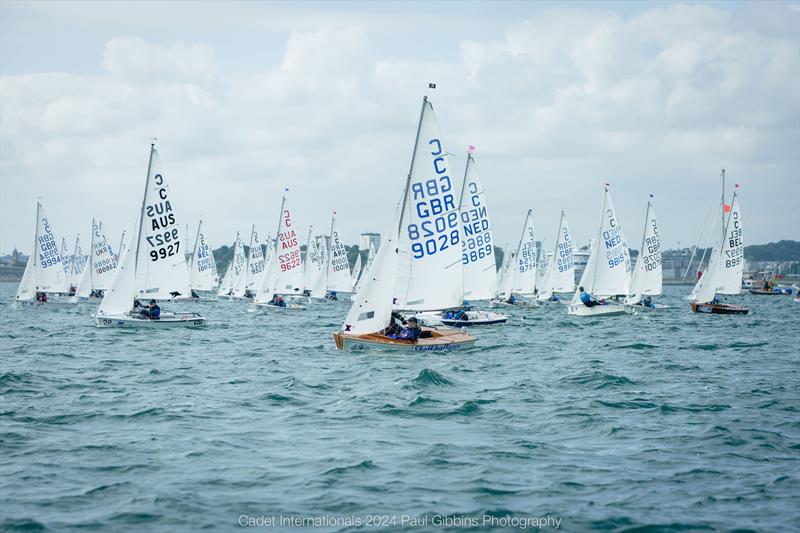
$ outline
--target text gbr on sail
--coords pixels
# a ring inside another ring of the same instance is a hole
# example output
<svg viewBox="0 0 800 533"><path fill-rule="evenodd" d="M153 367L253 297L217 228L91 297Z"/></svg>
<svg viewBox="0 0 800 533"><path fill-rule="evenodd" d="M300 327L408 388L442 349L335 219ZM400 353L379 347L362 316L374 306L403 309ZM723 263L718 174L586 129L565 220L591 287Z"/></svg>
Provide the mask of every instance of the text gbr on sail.
<svg viewBox="0 0 800 533"><path fill-rule="evenodd" d="M422 182L411 183L412 200L415 204L415 212L420 224L412 223L408 224L408 233L414 258L418 259L435 254L459 243L458 215L456 209L452 192L452 185L445 162L443 149L439 139L432 139L427 143L433 148L430 154L434 156L432 163L435 177Z"/></svg>

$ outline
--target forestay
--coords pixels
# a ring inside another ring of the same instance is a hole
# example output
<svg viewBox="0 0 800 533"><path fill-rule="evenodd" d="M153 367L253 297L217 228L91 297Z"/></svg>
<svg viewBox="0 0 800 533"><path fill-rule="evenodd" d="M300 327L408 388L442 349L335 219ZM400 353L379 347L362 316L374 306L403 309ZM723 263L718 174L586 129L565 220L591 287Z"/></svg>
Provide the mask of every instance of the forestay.
<svg viewBox="0 0 800 533"><path fill-rule="evenodd" d="M170 194L169 186L163 173L157 150L151 145L149 169L140 216L138 239L132 239L130 247L136 250L135 270L136 274L136 286L139 296L156 299L166 299L190 296L189 281L181 228Z"/></svg>
<svg viewBox="0 0 800 533"><path fill-rule="evenodd" d="M498 283L491 224L489 217L485 191L480 181L472 154L468 154L461 194L459 211L461 220L462 234L463 294L464 299L473 300L489 300L496 294Z"/></svg>
<svg viewBox="0 0 800 533"><path fill-rule="evenodd" d="M438 310L460 306L463 301L463 273L460 219L445 146L430 101L424 101L407 184L399 234L399 253L395 295L398 308L412 310Z"/></svg>

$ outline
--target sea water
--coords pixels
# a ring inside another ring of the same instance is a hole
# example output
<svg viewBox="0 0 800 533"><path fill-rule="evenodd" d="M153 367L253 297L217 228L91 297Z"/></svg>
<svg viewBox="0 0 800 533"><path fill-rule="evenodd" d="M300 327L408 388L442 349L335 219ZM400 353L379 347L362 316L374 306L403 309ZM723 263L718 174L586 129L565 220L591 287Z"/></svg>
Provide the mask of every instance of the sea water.
<svg viewBox="0 0 800 533"><path fill-rule="evenodd" d="M798 316L800 305L783 296L733 298L751 307L748 316L699 316L689 312L686 287L669 287L657 301L672 308L628 316L600 318L569 317L563 305L508 310L508 324L474 329L479 341L472 350L442 353L344 353L337 351L330 334L341 326L348 303L313 303L306 312L249 313L243 301L164 305L164 309L196 309L208 317L208 326L196 329L134 330L97 329L92 318L96 305L17 307L9 303L17 286L3 283L0 288L0 526L5 530L189 531L254 529L276 531L516 531L541 527L575 531L796 530L800 521L800 379L798 372Z"/></svg>

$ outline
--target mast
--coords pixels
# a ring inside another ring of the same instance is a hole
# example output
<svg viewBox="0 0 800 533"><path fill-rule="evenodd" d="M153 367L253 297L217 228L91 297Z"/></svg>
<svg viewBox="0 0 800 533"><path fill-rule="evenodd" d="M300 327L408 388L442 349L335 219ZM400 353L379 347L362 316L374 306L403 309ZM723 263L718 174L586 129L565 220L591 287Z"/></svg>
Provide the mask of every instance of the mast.
<svg viewBox="0 0 800 533"><path fill-rule="evenodd" d="M465 168L461 191L459 201L459 215L460 217L461 205L465 191L466 185L466 181L469 164L472 159L472 154L468 152L468 156Z"/></svg>
<svg viewBox="0 0 800 533"><path fill-rule="evenodd" d="M310 262L310 244L313 230L313 226L309 226L308 239L307 237L306 254L305 261L303 264L304 279L308 269L308 266ZM304 284L306 280L304 280Z"/></svg>
<svg viewBox="0 0 800 533"><path fill-rule="evenodd" d="M38 284L37 267L38 252L40 234L39 233L41 205L40 201L37 200L37 205L36 220L34 241L34 245L31 253L33 260L33 267L34 283L35 289L37 292L39 288Z"/></svg>
<svg viewBox="0 0 800 533"><path fill-rule="evenodd" d="M94 271L93 262L95 254L95 237L97 232L99 232L99 227L96 232L97 225L96 221L93 217L92 226L92 235L90 251L90 257L89 261L90 273L89 271L90 279L90 294L93 289L94 283L93 279L94 275Z"/></svg>
<svg viewBox="0 0 800 533"><path fill-rule="evenodd" d="M149 157L145 188L144 191L141 209L139 217L139 227L135 250L134 273L138 268L138 252L142 233L144 216L146 205L147 191L147 187L149 183L149 177L151 169L154 151L154 142L151 142L151 148Z"/></svg>
<svg viewBox="0 0 800 533"><path fill-rule="evenodd" d="M124 241L126 233L126 229L125 231L124 228L120 239L120 244L118 248L118 252L117 257L118 255L118 261L120 257L121 259L122 248Z"/></svg>
<svg viewBox="0 0 800 533"><path fill-rule="evenodd" d="M721 173L722 182L721 199L721 209L722 223L721 228L722 234L722 238L721 242L723 242L725 238L726 223L725 216L725 168L722 168Z"/></svg>
<svg viewBox="0 0 800 533"><path fill-rule="evenodd" d="M279 213L279 222L277 228L278 232L275 239L274 253L278 253L278 245L282 216L284 210L286 199L285 194L282 199L281 207ZM288 191L288 187L285 191Z"/></svg>
<svg viewBox="0 0 800 533"><path fill-rule="evenodd" d="M398 233L399 234L402 227L403 220L407 203L408 190L414 166L414 161L418 145L421 129L422 120L424 115L425 107L428 103L427 94L423 98L418 127L415 139L410 166L405 186L401 208L401 213L399 218Z"/></svg>
<svg viewBox="0 0 800 533"><path fill-rule="evenodd" d="M193 248L192 247L190 267L193 269L196 263L196 250L199 242L199 238L201 231L202 219L200 219Z"/></svg>

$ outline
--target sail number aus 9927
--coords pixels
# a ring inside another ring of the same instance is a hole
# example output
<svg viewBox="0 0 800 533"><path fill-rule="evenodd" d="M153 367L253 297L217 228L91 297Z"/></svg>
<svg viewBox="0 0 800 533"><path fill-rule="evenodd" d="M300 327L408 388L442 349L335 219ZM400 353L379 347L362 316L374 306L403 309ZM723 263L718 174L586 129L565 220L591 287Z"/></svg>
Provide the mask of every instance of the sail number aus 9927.
<svg viewBox="0 0 800 533"><path fill-rule="evenodd" d="M149 254L152 261L156 261L162 259L175 255L179 252L180 242L177 228L172 229L158 234L145 236L150 246L157 249L151 250Z"/></svg>

